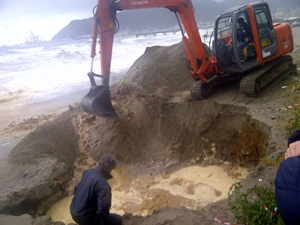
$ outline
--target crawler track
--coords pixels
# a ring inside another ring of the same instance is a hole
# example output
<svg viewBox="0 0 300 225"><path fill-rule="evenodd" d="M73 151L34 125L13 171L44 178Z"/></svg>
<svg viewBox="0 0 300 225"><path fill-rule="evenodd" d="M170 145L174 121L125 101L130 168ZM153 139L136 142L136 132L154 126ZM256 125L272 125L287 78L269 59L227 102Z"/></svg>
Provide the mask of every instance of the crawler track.
<svg viewBox="0 0 300 225"><path fill-rule="evenodd" d="M291 73L295 73L296 67L292 60L291 56L286 55L279 58L270 62L259 68L253 71L241 80L240 85L240 92L249 96L256 97L257 95L268 87L274 86L280 82Z"/></svg>

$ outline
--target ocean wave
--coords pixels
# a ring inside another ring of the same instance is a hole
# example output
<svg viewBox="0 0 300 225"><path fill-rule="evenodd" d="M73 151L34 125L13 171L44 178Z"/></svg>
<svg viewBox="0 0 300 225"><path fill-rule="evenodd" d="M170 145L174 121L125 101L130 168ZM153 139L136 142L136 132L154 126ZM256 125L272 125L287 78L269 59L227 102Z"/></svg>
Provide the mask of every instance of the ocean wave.
<svg viewBox="0 0 300 225"><path fill-rule="evenodd" d="M14 50L6 49L0 49L0 56L2 56L10 54L18 54L19 52Z"/></svg>
<svg viewBox="0 0 300 225"><path fill-rule="evenodd" d="M87 55L85 54L87 53L83 53L79 51L72 52L64 50L60 50L56 55L56 58L72 59L85 59Z"/></svg>
<svg viewBox="0 0 300 225"><path fill-rule="evenodd" d="M0 53L7 52L11 52L8 54L1 55L0 72L0 85L8 89L0 89L0 105L9 102L28 100L26 98L33 98L37 96L50 94L53 92L64 91L63 87L67 85L71 86L75 86L83 82L88 82L87 72L92 71L100 75L101 71L99 48L98 43L96 49L96 55L93 62L90 57L91 47L91 39L87 40L66 41L56 42L49 42L37 47L30 47L22 46L19 48L11 48L7 50L0 49ZM136 38L135 36L125 37L117 37L113 47L113 51L111 65L111 78L117 77L124 73L144 52L146 47L157 45L163 46L175 44L181 41L181 35L165 35L141 37Z"/></svg>

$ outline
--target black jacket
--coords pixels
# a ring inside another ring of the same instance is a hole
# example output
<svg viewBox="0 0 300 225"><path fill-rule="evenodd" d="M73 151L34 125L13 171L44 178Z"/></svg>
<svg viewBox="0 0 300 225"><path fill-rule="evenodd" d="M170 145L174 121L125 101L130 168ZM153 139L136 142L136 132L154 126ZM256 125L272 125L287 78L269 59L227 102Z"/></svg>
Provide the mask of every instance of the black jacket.
<svg viewBox="0 0 300 225"><path fill-rule="evenodd" d="M275 194L277 206L279 212L286 225L296 225L300 224L300 156L296 156L294 157L290 157L286 159L281 163L276 176L275 181L275 185L276 189ZM300 130L296 130L288 139L288 147L292 143L300 140Z"/></svg>
<svg viewBox="0 0 300 225"><path fill-rule="evenodd" d="M109 210L111 206L111 188L106 179L104 178L110 178L108 174L103 171L99 165L96 169L91 169L84 172L81 180L75 188L74 192L74 196L70 208L71 214L74 220L78 223L78 221L85 221L81 224L85 224L91 221L95 221L96 218L101 220L101 218L105 219L109 214Z"/></svg>
<svg viewBox="0 0 300 225"><path fill-rule="evenodd" d="M245 38L249 38L251 40L248 42L252 42L252 39L251 28L245 23L244 27L240 28L242 27L238 27L237 32L237 38L238 42L245 42Z"/></svg>

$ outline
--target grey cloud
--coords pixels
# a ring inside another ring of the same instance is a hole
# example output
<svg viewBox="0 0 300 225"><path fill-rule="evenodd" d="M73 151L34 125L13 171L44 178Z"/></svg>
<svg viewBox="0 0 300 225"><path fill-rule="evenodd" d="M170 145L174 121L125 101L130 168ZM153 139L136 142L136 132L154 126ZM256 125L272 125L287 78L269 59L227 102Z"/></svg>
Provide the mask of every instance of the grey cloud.
<svg viewBox="0 0 300 225"><path fill-rule="evenodd" d="M19 14L17 13L32 14L39 14L48 13L52 14L63 13L72 13L76 12L80 13L85 12L92 12L93 7L97 4L97 0L0 0L0 12L11 12L13 17Z"/></svg>

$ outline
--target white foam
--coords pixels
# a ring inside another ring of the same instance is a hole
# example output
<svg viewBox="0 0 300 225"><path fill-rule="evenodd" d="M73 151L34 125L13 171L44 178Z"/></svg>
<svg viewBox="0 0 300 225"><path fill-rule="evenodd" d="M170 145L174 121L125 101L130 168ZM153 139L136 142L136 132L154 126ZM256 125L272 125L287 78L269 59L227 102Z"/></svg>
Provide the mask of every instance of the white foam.
<svg viewBox="0 0 300 225"><path fill-rule="evenodd" d="M0 85L14 93L21 89L24 90L30 90L31 94L42 93L46 95L54 92L58 90L63 90L64 86L78 85L80 83L88 81L87 73L90 71L91 67L90 48L91 50L91 40L76 40L74 41L58 43L54 42L39 46L24 48L16 48L4 51L0 51L1 58L0 67ZM181 41L181 35L178 31L176 35L169 33L165 35L149 36L145 37L125 36L127 37L116 36L114 42L111 66L111 73L116 74L129 68L144 52L147 47L159 45L160 46L167 46L172 45ZM98 53L94 60L93 72L100 73L100 58ZM98 45L96 52L100 51ZM0 98L3 98L1 91ZM202 34L206 33L205 29ZM25 97L29 95L22 95Z"/></svg>

